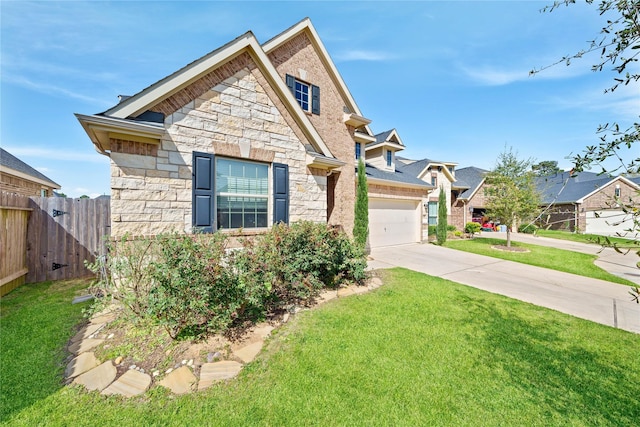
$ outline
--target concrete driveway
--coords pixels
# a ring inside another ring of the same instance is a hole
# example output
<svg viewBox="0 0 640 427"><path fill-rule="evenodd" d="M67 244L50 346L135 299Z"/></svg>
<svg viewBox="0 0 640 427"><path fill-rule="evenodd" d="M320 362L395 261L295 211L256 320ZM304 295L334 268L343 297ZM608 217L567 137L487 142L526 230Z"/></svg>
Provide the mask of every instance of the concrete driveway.
<svg viewBox="0 0 640 427"><path fill-rule="evenodd" d="M541 306L549 308L581 318L633 332L640 333L640 305L631 301L629 287L608 282L556 271L445 248L430 244L413 244L372 249L372 259L369 263L370 269L401 267L420 272Z"/></svg>

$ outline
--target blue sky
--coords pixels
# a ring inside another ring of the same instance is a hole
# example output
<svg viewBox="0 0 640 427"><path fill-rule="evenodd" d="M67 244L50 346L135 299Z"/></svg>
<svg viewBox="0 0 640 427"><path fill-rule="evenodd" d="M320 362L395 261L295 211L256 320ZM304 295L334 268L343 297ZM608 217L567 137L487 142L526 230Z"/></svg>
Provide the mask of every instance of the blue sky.
<svg viewBox="0 0 640 427"><path fill-rule="evenodd" d="M0 1L1 29L1 146L59 183L68 196L109 194L109 158L98 154L72 113L97 114L116 104L118 94L131 95L251 29L261 43L309 16L363 114L373 120L371 127L376 134L395 127L407 148L400 156L458 162L458 167L475 166L490 170L505 147L513 147L521 158L557 161L562 168L571 168L567 157L599 142L595 133L598 124L615 121L628 125L639 118L640 98L636 88L627 87L605 95L615 73L608 71L595 73L590 70L599 57L588 56L569 67L559 65L530 78L527 73L583 48L598 35L603 22L595 7L581 4L543 14L539 10L550 2L525 1L301 2L98 2L18 2ZM631 152L621 152L622 157L631 159Z"/></svg>

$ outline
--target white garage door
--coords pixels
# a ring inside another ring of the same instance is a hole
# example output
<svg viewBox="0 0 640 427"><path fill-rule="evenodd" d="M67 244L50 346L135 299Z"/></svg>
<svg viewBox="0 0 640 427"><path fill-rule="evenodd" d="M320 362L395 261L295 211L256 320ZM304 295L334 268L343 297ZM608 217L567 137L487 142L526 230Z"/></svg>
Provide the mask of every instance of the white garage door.
<svg viewBox="0 0 640 427"><path fill-rule="evenodd" d="M586 233L591 234L614 236L618 233L625 235L627 229L633 228L633 222L630 215L626 214L621 210L603 210L599 211L588 211L586 214Z"/></svg>
<svg viewBox="0 0 640 427"><path fill-rule="evenodd" d="M369 199L369 217L370 243L371 247L377 247L419 242L421 233L420 228L420 210L418 201L408 200L374 199Z"/></svg>

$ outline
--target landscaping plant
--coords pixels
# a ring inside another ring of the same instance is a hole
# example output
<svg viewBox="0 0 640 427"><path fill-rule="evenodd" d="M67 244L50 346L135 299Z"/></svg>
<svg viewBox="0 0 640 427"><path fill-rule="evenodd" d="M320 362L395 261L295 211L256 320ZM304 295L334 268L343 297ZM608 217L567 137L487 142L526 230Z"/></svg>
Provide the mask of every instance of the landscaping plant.
<svg viewBox="0 0 640 427"><path fill-rule="evenodd" d="M357 182L355 208L355 216L353 234L356 245L363 251L367 251L368 227L368 190L364 162L361 157L358 162L357 177Z"/></svg>
<svg viewBox="0 0 640 427"><path fill-rule="evenodd" d="M445 243L447 238L448 223L447 222L447 209L446 196L443 188L441 185L440 190L438 204L438 218L436 228L436 232L437 244L441 245Z"/></svg>

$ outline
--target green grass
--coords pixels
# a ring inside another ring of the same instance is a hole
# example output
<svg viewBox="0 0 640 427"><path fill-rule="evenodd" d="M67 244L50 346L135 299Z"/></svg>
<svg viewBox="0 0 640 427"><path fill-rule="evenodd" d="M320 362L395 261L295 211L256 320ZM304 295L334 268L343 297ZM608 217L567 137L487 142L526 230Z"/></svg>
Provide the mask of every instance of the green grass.
<svg viewBox="0 0 640 427"><path fill-rule="evenodd" d="M505 239L487 238L483 237L469 240L448 240L444 246L450 248L492 257L560 271L631 286L637 286L633 282L609 273L594 264L598 256L559 249L551 247L528 244L520 242L510 242L513 247L527 248L530 252L512 252L493 249L493 245L505 245Z"/></svg>
<svg viewBox="0 0 640 427"><path fill-rule="evenodd" d="M620 248L640 249L640 241L633 242L628 239L617 237L607 237L590 234L581 234L564 231L537 229L536 234L543 237L553 238L577 242L599 245L606 243L614 244Z"/></svg>
<svg viewBox="0 0 640 427"><path fill-rule="evenodd" d="M12 414L9 425L35 425L168 426L189 425L262 426L317 425L321 426L418 425L539 426L556 425L590 426L599 425L636 425L640 414L640 369L636 368L640 336L436 278L396 268L386 273L385 285L373 293L336 300L310 312L302 312L275 334L256 361L246 366L239 378L197 394L173 397L161 388L153 388L144 397L127 400L65 387L35 399ZM34 333L34 341L39 342L40 333ZM48 354L54 361L60 354Z"/></svg>
<svg viewBox="0 0 640 427"><path fill-rule="evenodd" d="M0 301L0 421L18 411L44 399L60 390L64 365L64 347L73 334L73 329L82 319L82 309L86 304L71 304L73 298L81 290L87 288L89 282L76 280L24 285L5 296Z"/></svg>

